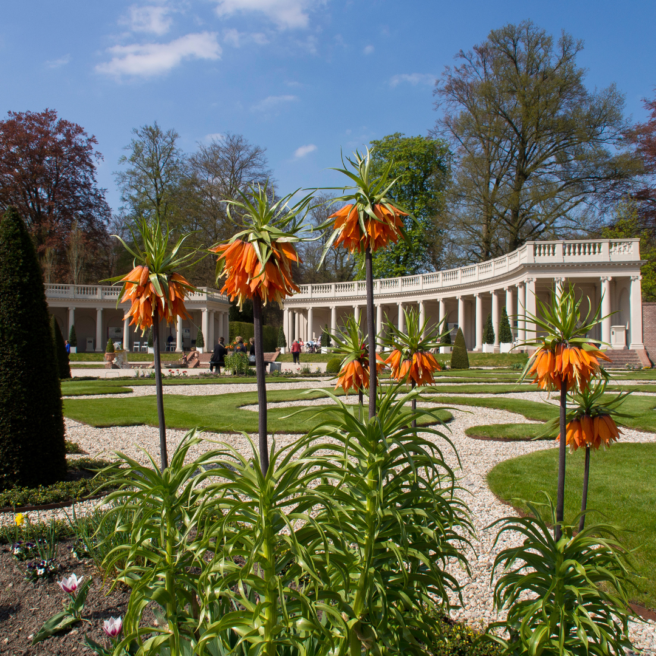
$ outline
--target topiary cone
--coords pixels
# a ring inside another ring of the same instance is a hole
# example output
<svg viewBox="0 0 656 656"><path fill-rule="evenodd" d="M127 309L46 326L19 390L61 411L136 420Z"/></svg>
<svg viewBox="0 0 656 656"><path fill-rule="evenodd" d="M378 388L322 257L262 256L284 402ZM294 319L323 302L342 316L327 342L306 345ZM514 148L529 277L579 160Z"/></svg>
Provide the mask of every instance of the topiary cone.
<svg viewBox="0 0 656 656"><path fill-rule="evenodd" d="M66 473L65 433L60 386L53 341L50 327L42 273L31 238L21 217L15 209L10 208L0 220L0 490L15 486L33 487L52 484L64 478Z"/></svg>
<svg viewBox="0 0 656 656"><path fill-rule="evenodd" d="M59 379L66 379L71 378L69 359L66 349L63 336L58 323L54 315L51 318L51 331L57 364Z"/></svg>
<svg viewBox="0 0 656 656"><path fill-rule="evenodd" d="M466 345L463 333L460 327L458 329L452 353L451 362L451 369L469 369L469 363Z"/></svg>

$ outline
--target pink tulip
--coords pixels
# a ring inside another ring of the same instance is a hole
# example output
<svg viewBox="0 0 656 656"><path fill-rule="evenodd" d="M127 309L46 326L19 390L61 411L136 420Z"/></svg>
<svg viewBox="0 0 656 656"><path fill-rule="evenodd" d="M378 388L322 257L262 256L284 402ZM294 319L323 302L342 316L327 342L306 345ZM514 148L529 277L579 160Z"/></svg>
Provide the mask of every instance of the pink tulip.
<svg viewBox="0 0 656 656"><path fill-rule="evenodd" d="M72 594L76 592L82 581L84 577L77 578L76 574L72 574L68 579L64 578L58 583L60 587L64 592L68 594Z"/></svg>
<svg viewBox="0 0 656 656"><path fill-rule="evenodd" d="M106 634L111 638L115 638L121 633L122 627L122 620L121 616L116 618L111 618L103 623L103 628Z"/></svg>

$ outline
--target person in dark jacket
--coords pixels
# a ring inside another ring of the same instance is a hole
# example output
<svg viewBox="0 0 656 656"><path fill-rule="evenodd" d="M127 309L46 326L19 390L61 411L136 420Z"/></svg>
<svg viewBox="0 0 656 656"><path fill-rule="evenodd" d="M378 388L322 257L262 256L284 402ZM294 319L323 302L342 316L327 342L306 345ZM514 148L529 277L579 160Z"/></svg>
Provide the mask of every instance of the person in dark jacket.
<svg viewBox="0 0 656 656"><path fill-rule="evenodd" d="M225 367L225 357L227 354L227 350L224 345L224 338L220 337L218 343L215 348L212 356L210 360L210 372L212 372L215 366L219 375L221 367Z"/></svg>
<svg viewBox="0 0 656 656"><path fill-rule="evenodd" d="M247 349L245 345L241 336L236 337L235 353L243 353L247 355L248 353Z"/></svg>

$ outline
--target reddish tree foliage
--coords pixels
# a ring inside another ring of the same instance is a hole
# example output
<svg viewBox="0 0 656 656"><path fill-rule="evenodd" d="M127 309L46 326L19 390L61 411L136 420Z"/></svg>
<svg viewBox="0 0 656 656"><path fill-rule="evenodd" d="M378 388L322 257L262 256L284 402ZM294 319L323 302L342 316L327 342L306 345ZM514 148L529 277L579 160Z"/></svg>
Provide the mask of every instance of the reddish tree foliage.
<svg viewBox="0 0 656 656"><path fill-rule="evenodd" d="M637 154L641 157L644 166L645 178L645 185L634 194L634 198L638 203L638 211L644 227L656 228L656 100L644 100L644 106L649 112L649 119L644 123L635 125L628 135L628 139L635 146Z"/></svg>
<svg viewBox="0 0 656 656"><path fill-rule="evenodd" d="M91 248L100 246L107 238L106 225L110 217L110 209L104 197L104 190L97 188L95 163L103 158L95 149L98 141L77 124L58 118L56 111L47 109L43 112L9 112L8 118L0 122L0 211L10 206L16 207L25 221L41 254L48 248L56 250L60 275L62 267L67 270L65 251L71 229L76 224L84 234L85 241Z"/></svg>

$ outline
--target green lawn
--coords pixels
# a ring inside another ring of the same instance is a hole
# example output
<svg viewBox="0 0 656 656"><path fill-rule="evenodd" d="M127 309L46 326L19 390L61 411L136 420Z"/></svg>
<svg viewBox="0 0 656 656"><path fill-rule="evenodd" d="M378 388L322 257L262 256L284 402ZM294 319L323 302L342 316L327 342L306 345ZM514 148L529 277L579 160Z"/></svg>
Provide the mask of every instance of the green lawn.
<svg viewBox="0 0 656 656"><path fill-rule="evenodd" d="M468 428L465 432L468 436L478 438L484 438L505 441L515 440L524 441L532 440L538 438L542 440L551 440L556 437L548 435L544 436L545 428L544 424L522 424L496 424L475 426Z"/></svg>
<svg viewBox="0 0 656 656"><path fill-rule="evenodd" d="M104 362L104 353L88 352L90 353L73 353L69 354L69 360L71 363L84 362ZM154 354L146 353L138 353L128 352L128 362L150 362L154 360ZM167 362L176 361L181 359L181 353L168 353L162 352L160 354L161 360Z"/></svg>
<svg viewBox="0 0 656 656"><path fill-rule="evenodd" d="M638 549L633 556L637 576L632 578L637 588L630 591L633 600L650 608L656 608L656 494L656 444L615 444L609 450L592 453L588 508L604 512L605 518L596 513L590 514L587 521L594 523L607 522L627 530L622 535L623 541L628 549ZM488 475L488 482L493 492L502 499L522 508L522 503L517 499L544 501L541 491L549 493L555 503L557 479L557 449L548 449L499 463ZM567 456L565 518L570 522L580 509L584 456L583 449Z"/></svg>
<svg viewBox="0 0 656 656"><path fill-rule="evenodd" d="M165 395L164 400L167 427L182 429L201 427L213 432L256 432L258 428L258 412L239 409L245 405L257 404L257 392L248 392L213 396L199 396ZM64 400L64 413L66 417L97 427L129 425L157 425L156 396L130 398L69 399ZM268 428L271 433L305 433L321 420L315 416L320 408L314 408L293 417L288 417L300 408L281 408L268 410ZM322 394L317 392L303 393L297 390L268 391L268 402L276 402L322 398ZM440 411L439 417L445 422L452 417L448 411Z"/></svg>

